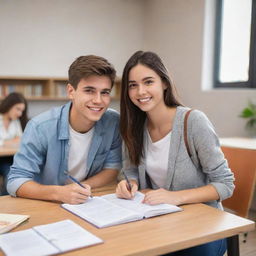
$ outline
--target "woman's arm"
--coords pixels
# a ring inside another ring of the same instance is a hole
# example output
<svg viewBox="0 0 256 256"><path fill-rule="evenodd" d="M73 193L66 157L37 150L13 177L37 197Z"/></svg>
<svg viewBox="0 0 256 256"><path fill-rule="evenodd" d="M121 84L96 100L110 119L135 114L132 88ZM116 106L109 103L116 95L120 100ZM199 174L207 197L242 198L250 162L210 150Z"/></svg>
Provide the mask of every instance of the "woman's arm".
<svg viewBox="0 0 256 256"><path fill-rule="evenodd" d="M203 186L198 188L176 191L170 191L163 189L152 190L147 193L146 194L143 202L149 204L153 205L162 203L166 203L176 205L178 205L196 203L209 202L207 201L219 200L219 195L215 187L209 184L210 185Z"/></svg>
<svg viewBox="0 0 256 256"><path fill-rule="evenodd" d="M228 165L220 146L219 139L215 132L214 127L205 114L197 110L191 112L190 117L188 120L188 132L189 144L192 145L192 155L196 157L201 169L206 175L209 182L216 190L219 196L219 200L223 200L232 196L234 189L234 176Z"/></svg>
<svg viewBox="0 0 256 256"><path fill-rule="evenodd" d="M232 195L234 188L234 176L228 166L220 147L219 140L214 130L212 125L206 116L202 112L194 110L196 111L191 112L190 117L188 120L188 136L190 149L192 152L192 157L196 158L194 162L198 164L197 168L206 174L209 184L207 185L195 188L176 191L170 191L162 189L151 191L146 194L144 202L149 204L168 203L178 205L183 204L207 202L217 200L224 200Z"/></svg>

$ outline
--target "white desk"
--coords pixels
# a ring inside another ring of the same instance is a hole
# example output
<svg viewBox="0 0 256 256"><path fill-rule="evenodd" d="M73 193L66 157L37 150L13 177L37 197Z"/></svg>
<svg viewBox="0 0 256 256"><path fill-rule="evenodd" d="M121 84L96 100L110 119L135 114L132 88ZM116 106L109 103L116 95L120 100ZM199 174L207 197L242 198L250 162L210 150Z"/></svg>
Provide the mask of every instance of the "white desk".
<svg viewBox="0 0 256 256"><path fill-rule="evenodd" d="M231 137L229 138L220 138L220 142L221 146L236 148L247 149L252 150L256 150L256 138L249 138L235 137Z"/></svg>

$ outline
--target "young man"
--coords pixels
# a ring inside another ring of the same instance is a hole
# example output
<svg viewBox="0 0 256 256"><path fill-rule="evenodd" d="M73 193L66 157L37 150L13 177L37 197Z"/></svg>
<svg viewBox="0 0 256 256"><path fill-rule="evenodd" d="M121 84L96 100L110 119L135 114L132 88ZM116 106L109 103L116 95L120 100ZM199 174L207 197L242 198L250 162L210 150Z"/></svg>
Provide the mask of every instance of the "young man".
<svg viewBox="0 0 256 256"><path fill-rule="evenodd" d="M74 204L83 203L91 193L91 189L105 185L115 179L121 166L121 140L119 132L119 114L113 110L107 110L110 103L110 94L114 81L116 72L112 65L104 58L92 55L78 57L72 64L69 69L69 82L67 86L67 90L70 102L63 106L48 111L39 115L31 120L28 124L24 132L19 152L15 155L13 164L8 177L7 189L10 195L45 200L51 200ZM82 183L83 187L75 183L67 184L69 181L68 175L70 175Z"/></svg>

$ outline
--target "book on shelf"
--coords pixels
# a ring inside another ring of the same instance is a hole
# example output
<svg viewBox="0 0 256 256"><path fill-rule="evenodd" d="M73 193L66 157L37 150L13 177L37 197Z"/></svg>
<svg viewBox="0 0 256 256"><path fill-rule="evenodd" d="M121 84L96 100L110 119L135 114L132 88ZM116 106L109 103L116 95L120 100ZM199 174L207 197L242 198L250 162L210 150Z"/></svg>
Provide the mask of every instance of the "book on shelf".
<svg viewBox="0 0 256 256"><path fill-rule="evenodd" d="M27 215L23 215L13 214L0 213L0 234L7 232L18 226L20 224L26 220L31 216Z"/></svg>
<svg viewBox="0 0 256 256"><path fill-rule="evenodd" d="M64 220L58 222L42 225L36 226L30 229L10 233L0 236L0 247L6 255L18 256L23 255L35 255L40 256L57 254L101 243L104 241L83 228L74 222L70 220Z"/></svg>
<svg viewBox="0 0 256 256"><path fill-rule="evenodd" d="M35 85L35 87L39 87L35 89L33 85L29 84L24 84L12 85L8 84L10 85L0 85L0 95L1 97L5 97L11 93L13 92L17 92L22 94L26 97L37 96L42 96L42 86L40 85Z"/></svg>
<svg viewBox="0 0 256 256"><path fill-rule="evenodd" d="M84 219L99 228L103 228L106 227L120 224L139 220L169 213L177 212L182 210L181 208L174 205L166 204L150 205L142 203L144 196L141 192L137 192L135 196L132 200L120 199L114 194L108 194L103 196L90 198L84 203L75 205L69 204L62 204L61 206L65 209Z"/></svg>
<svg viewBox="0 0 256 256"><path fill-rule="evenodd" d="M35 84L33 87L32 91L32 95L36 97L40 97L43 96L43 89L41 84Z"/></svg>
<svg viewBox="0 0 256 256"><path fill-rule="evenodd" d="M63 98L67 97L67 90L66 92L67 83L63 82L56 82L55 85L55 93L56 97Z"/></svg>

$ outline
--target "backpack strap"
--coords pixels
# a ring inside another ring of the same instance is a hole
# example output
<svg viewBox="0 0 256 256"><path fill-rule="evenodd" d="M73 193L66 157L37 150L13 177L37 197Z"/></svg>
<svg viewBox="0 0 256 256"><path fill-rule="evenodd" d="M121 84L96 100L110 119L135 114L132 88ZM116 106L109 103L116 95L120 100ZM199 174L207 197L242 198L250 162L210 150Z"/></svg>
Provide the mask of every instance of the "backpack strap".
<svg viewBox="0 0 256 256"><path fill-rule="evenodd" d="M191 109L187 111L184 118L184 140L187 151L188 154L191 159L191 157L192 155L190 151L188 141L187 128L188 118L192 110L193 112L193 109L192 109Z"/></svg>

